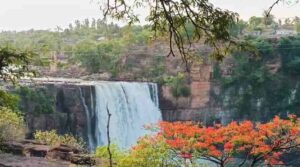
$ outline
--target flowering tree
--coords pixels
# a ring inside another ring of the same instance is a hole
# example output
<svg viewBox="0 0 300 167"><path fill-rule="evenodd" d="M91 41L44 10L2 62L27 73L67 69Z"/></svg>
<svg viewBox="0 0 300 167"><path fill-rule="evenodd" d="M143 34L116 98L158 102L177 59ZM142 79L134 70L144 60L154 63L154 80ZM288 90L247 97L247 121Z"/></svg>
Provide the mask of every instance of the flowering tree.
<svg viewBox="0 0 300 167"><path fill-rule="evenodd" d="M250 121L246 121L239 123L233 122L226 126L218 125L211 127L202 127L191 122L183 123L182 122L172 123L164 122L160 123L161 132L160 133L165 139L170 148L177 153L180 157L187 159L202 159L210 161L222 167L237 158L242 159L242 161L237 165L242 166L248 164L252 167L259 163L263 163L271 165L278 164L283 164L280 160L280 155L295 148L299 148L300 144L300 120L295 116L290 116L290 120L284 120L276 117L270 122L263 124L255 124Z"/></svg>

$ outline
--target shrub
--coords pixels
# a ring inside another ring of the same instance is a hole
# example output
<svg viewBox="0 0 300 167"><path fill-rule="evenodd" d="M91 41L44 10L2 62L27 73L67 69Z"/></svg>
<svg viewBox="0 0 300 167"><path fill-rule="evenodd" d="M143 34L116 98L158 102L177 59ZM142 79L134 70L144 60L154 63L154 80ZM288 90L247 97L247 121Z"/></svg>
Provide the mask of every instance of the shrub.
<svg viewBox="0 0 300 167"><path fill-rule="evenodd" d="M21 100L20 106L20 110L26 113L41 114L50 114L54 112L55 111L54 107L55 105L55 99L53 95L51 95L51 93L44 88L33 88L22 86L16 90L16 94L17 94L20 96Z"/></svg>
<svg viewBox="0 0 300 167"><path fill-rule="evenodd" d="M173 97L177 98L182 97L189 97L191 94L191 90L189 86L188 85L186 76L182 73L178 73L177 76L172 76L165 78L164 79L165 84L169 86Z"/></svg>
<svg viewBox="0 0 300 167"><path fill-rule="evenodd" d="M191 91L190 87L183 85L181 85L177 87L171 87L172 96L177 98L180 97L189 97L191 95Z"/></svg>
<svg viewBox="0 0 300 167"><path fill-rule="evenodd" d="M6 91L2 90L0 90L0 106L8 108L14 111L17 111L18 110L19 98L17 95L14 95Z"/></svg>
<svg viewBox="0 0 300 167"><path fill-rule="evenodd" d="M24 138L26 130L23 117L19 114L15 112L14 112L10 109L4 107L0 107L0 142L14 140L18 140Z"/></svg>
<svg viewBox="0 0 300 167"><path fill-rule="evenodd" d="M175 164L180 164L180 162L175 162L177 161L173 159L174 156L170 150L164 139L160 136L145 136L138 141L137 145L132 148L129 152L129 154L121 159L120 160L118 164L118 167L127 167L154 166L152 167L163 166L173 167L178 166Z"/></svg>
<svg viewBox="0 0 300 167"><path fill-rule="evenodd" d="M139 167L143 166L148 167L166 166L171 167L176 166L175 164L176 162L171 158L174 156L165 142L162 138L158 138L151 136L146 136L141 138L135 146L127 152L119 149L117 145L113 144L110 147L112 154L112 159L114 164L118 167ZM101 158L101 166L108 166L109 162L109 157L107 149L107 146L97 147L96 153L96 157Z"/></svg>
<svg viewBox="0 0 300 167"><path fill-rule="evenodd" d="M81 138L77 139L73 136L68 134L62 135L58 135L55 129L50 131L36 131L34 135L34 138L38 141L52 146L56 146L62 144L77 148L77 149L84 150L85 148L85 144Z"/></svg>
<svg viewBox="0 0 300 167"><path fill-rule="evenodd" d="M97 147L95 154L97 158L100 158L102 167L103 166L108 166L109 164L109 159L108 146L99 146L101 147ZM116 163L118 164L121 159L125 157L126 153L119 148L118 145L114 144L111 144L110 147L111 152L112 156L112 160Z"/></svg>

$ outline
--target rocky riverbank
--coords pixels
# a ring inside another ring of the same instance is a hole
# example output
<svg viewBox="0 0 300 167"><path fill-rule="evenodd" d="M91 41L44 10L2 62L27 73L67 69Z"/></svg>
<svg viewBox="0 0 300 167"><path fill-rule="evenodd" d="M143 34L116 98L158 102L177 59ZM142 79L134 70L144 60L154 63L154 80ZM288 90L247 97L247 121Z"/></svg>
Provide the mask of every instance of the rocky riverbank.
<svg viewBox="0 0 300 167"><path fill-rule="evenodd" d="M66 145L60 145L53 147L36 142L32 140L26 140L22 141L12 141L1 144L1 149L4 152L0 154L0 167L4 166L5 167L9 166L14 167L14 166L29 167L35 167L50 166L61 167L73 165L81 165L86 166L84 165L92 166L96 164L95 158L88 154L85 154L84 150L79 150Z"/></svg>

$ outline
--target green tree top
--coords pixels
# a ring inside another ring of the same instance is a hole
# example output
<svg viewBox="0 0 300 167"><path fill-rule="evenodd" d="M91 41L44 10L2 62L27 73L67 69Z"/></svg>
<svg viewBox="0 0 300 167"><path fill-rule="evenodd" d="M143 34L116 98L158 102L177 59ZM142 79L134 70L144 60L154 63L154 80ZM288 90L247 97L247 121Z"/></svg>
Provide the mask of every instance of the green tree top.
<svg viewBox="0 0 300 167"><path fill-rule="evenodd" d="M18 78L26 76L27 76L34 73L30 70L29 65L31 61L32 56L35 55L31 52L27 51L18 51L15 49L11 47L0 47L0 79L2 79L5 81L10 81L15 82Z"/></svg>
<svg viewBox="0 0 300 167"><path fill-rule="evenodd" d="M167 36L168 38L170 51L168 55L174 56L177 51L179 52L185 62L188 63L188 58L191 53L192 55L192 50L190 46L193 42L201 41L214 48L213 55L218 59L222 59L225 55L223 49L238 43L230 35L229 28L232 23L238 21L238 14L227 10L223 10L215 7L207 0L149 0L133 1L133 3L129 3L128 1L120 0L110 0L106 1L101 1L101 8L104 16L117 20L124 19L130 24L132 24L140 21L138 15L137 9L148 8L149 12L147 16L147 20L151 29L155 32L155 36ZM190 26L193 26L193 36L189 35ZM175 49L174 46L178 46Z"/></svg>

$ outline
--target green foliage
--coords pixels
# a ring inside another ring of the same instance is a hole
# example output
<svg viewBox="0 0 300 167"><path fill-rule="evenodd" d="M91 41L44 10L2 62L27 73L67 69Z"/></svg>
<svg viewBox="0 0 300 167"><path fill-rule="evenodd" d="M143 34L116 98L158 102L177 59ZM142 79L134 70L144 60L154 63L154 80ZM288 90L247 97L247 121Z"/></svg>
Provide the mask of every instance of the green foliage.
<svg viewBox="0 0 300 167"><path fill-rule="evenodd" d="M108 0L99 4L104 7L102 9L104 15L116 20L125 19L128 21L129 25L139 22L139 15L136 11L140 9L144 10L145 7L148 7L149 11L146 15L147 21L151 30L155 31L155 37L166 37L170 47L170 55L175 55L172 45L177 46L179 53L185 61L188 55L189 56L195 53L192 49L188 49L184 46L187 44L191 44L195 41L202 40L215 51L211 54L219 60L225 57L225 52L218 52L218 42L228 42L232 40L228 29L232 22L236 21L238 18L238 14L227 10L223 10L215 7L207 0L203 1L194 0L184 1L159 1L155 2L150 0L139 1L135 1L130 5L126 2L122 0L115 0L117 1ZM234 45L238 43L231 43Z"/></svg>
<svg viewBox="0 0 300 167"><path fill-rule="evenodd" d="M75 55L77 60L79 60L83 66L89 70L90 72L94 73L102 71L111 72L115 76L118 72L119 68L118 63L120 58L120 54L122 50L122 45L119 41L115 41L113 40L108 42L94 43L89 41L85 41L77 45Z"/></svg>
<svg viewBox="0 0 300 167"><path fill-rule="evenodd" d="M176 160L173 159L174 156L167 145L163 140L157 140L155 137L145 136L138 141L137 145L133 147L128 151L121 150L114 144L110 146L112 153L112 158L117 167L154 167L161 166L176 167ZM97 147L96 153L96 157L101 158L101 166L108 166L108 162L109 154L108 156L107 146Z"/></svg>
<svg viewBox="0 0 300 167"><path fill-rule="evenodd" d="M104 166L108 166L109 162L108 146L101 146L97 147L95 154L96 157L101 159L101 165ZM112 159L114 162L115 163L119 164L119 161L126 156L126 152L122 150L115 144L111 144L110 146L110 150L112 155Z"/></svg>
<svg viewBox="0 0 300 167"><path fill-rule="evenodd" d="M158 166L162 166L175 167L176 165L176 159L174 162L173 158L174 156L167 145L164 140L158 140L153 137L147 136L145 136L138 141L137 145L132 148L129 152L129 154L120 160L118 166L123 167L146 167L151 166L155 167Z"/></svg>
<svg viewBox="0 0 300 167"><path fill-rule="evenodd" d="M300 55L299 57L300 45L300 39L299 37L297 38L283 38L280 42L278 47L278 51L281 55L282 67L284 74L291 76L297 77L299 73L299 61Z"/></svg>
<svg viewBox="0 0 300 167"><path fill-rule="evenodd" d="M164 78L164 83L170 87L173 97L177 98L180 97L189 97L191 93L191 91L189 85L187 85L187 80L186 76L182 73L178 73L177 76L171 76Z"/></svg>
<svg viewBox="0 0 300 167"><path fill-rule="evenodd" d="M300 34L300 22L298 22L295 26L295 28L298 34Z"/></svg>
<svg viewBox="0 0 300 167"><path fill-rule="evenodd" d="M11 109L3 107L0 107L0 143L4 141L16 140L23 139L25 136L26 129L23 117L19 114L15 112L14 113Z"/></svg>
<svg viewBox="0 0 300 167"><path fill-rule="evenodd" d="M253 30L263 24L263 18L254 16L250 18L249 21L249 25L250 29L254 29Z"/></svg>
<svg viewBox="0 0 300 167"><path fill-rule="evenodd" d="M165 58L164 56L156 56L152 59L153 60L148 62L147 65L146 64L138 75L137 73L137 77L150 79L152 81L156 82L160 80L161 80L166 73ZM138 68L140 68L136 65L132 67Z"/></svg>
<svg viewBox="0 0 300 167"><path fill-rule="evenodd" d="M0 58L1 56L0 63L0 79L2 79L6 81L9 81L14 82L21 77L27 76L31 76L34 74L32 70L29 69L30 59L35 55L31 52L27 51L18 51L14 48L9 46L3 47L0 46Z"/></svg>
<svg viewBox="0 0 300 167"><path fill-rule="evenodd" d="M233 62L231 69L230 67L231 74L226 76L220 75L220 71L218 66L215 66L214 74L221 85L221 92L213 95L224 109L227 110L233 111L235 119L247 119L259 121L268 121L276 115L281 115L282 117L286 117L288 113L300 114L299 112L300 106L299 100L300 94L299 88L300 80L299 72L300 60L299 50L300 42L299 38L291 37L293 38L284 38L279 41L278 45L275 49L270 42L261 39L252 41L260 53L260 57L254 57L245 52L235 53L232 58Z"/></svg>
<svg viewBox="0 0 300 167"><path fill-rule="evenodd" d="M52 131L36 131L34 134L34 138L39 142L47 144L53 146L57 146L62 144L70 146L78 149L83 150L85 149L85 144L81 138L77 139L73 136L68 134L62 135L58 135L56 131L54 130L50 130Z"/></svg>
<svg viewBox="0 0 300 167"><path fill-rule="evenodd" d="M31 88L23 86L21 86L14 92L18 95L19 95L21 100L20 105L20 110L26 113L41 114L49 114L54 112L55 102L53 95L51 95L47 89L43 88Z"/></svg>
<svg viewBox="0 0 300 167"><path fill-rule="evenodd" d="M148 27L136 26L126 26L121 29L122 34L122 38L121 39L124 44L129 46L134 44L143 45L147 44L152 37L153 39L153 33Z"/></svg>
<svg viewBox="0 0 300 167"><path fill-rule="evenodd" d="M3 90L0 90L0 105L1 107L5 107L10 109L14 111L17 111L18 110L19 102L20 101L19 97L15 95L10 93Z"/></svg>
<svg viewBox="0 0 300 167"><path fill-rule="evenodd" d="M231 23L233 24L229 27L229 29L230 35L235 37L239 37L238 36L243 34L243 32L247 27L247 22L246 22L242 20L239 21Z"/></svg>

